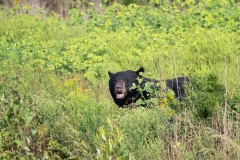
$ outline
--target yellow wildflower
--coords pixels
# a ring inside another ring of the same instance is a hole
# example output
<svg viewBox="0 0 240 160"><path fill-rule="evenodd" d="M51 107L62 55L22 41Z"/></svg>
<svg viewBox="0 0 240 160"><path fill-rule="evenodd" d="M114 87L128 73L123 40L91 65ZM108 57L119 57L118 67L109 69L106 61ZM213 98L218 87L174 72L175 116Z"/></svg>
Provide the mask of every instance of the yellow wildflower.
<svg viewBox="0 0 240 160"><path fill-rule="evenodd" d="M49 78L49 80L53 83L55 83L56 82L54 78Z"/></svg>
<svg viewBox="0 0 240 160"><path fill-rule="evenodd" d="M181 146L181 143L180 142L176 142L176 143L173 147L173 148L177 148Z"/></svg>

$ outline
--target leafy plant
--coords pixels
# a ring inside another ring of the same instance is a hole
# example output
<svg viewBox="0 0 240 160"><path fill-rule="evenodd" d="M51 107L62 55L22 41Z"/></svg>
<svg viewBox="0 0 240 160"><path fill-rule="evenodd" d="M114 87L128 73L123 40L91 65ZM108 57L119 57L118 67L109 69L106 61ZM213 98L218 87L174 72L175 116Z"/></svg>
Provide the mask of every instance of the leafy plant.
<svg viewBox="0 0 240 160"><path fill-rule="evenodd" d="M112 123L117 126L123 135L122 147L126 148L125 150L130 152L137 159L152 157L150 158L155 159L160 155L156 154L156 153L163 149L164 145L163 141L160 137L163 135L165 130L168 125L169 116L169 112L168 108L154 108L150 109L148 108L138 107L132 110L126 109L119 110L118 114L113 116Z"/></svg>
<svg viewBox="0 0 240 160"><path fill-rule="evenodd" d="M35 125L36 120L34 120L35 116L32 107L31 102L22 95L20 95L17 90L12 90L7 93L3 93L1 96L0 107L1 110L0 115L0 121L1 125L0 138L1 140L0 145L0 149L3 154L0 155L1 159L10 159L15 157L22 158L30 158L35 156L31 150L31 148L37 132L37 128Z"/></svg>
<svg viewBox="0 0 240 160"><path fill-rule="evenodd" d="M97 134L97 138L99 142L99 148L97 148L97 159L103 160L104 159L127 159L131 160L135 158L134 157L132 154L130 154L125 145L123 140L124 138L124 136L116 125L112 124L111 120L108 118L107 120L108 124L107 128L101 127L99 129L99 133Z"/></svg>
<svg viewBox="0 0 240 160"><path fill-rule="evenodd" d="M233 93L228 93L227 99L228 103L231 108L232 109L238 112L239 114L240 112L240 98L239 93L235 92Z"/></svg>
<svg viewBox="0 0 240 160"><path fill-rule="evenodd" d="M191 103L193 108L196 110L196 116L198 116L201 118L208 118L214 116L214 115L217 111L221 109L222 104L224 101L225 86L218 81L218 77L214 74L210 74L204 77L192 77L191 80L191 86L188 90L189 98L188 96L189 103Z"/></svg>

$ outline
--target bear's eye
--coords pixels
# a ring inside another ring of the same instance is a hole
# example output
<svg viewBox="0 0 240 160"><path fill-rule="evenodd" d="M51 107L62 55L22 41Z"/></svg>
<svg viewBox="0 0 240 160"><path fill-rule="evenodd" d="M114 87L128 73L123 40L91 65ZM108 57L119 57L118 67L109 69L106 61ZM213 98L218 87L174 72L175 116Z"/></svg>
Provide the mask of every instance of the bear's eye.
<svg viewBox="0 0 240 160"><path fill-rule="evenodd" d="M113 83L116 83L116 79L115 80L114 78Z"/></svg>
<svg viewBox="0 0 240 160"><path fill-rule="evenodd" d="M127 83L130 82L126 79L124 80L126 84Z"/></svg>

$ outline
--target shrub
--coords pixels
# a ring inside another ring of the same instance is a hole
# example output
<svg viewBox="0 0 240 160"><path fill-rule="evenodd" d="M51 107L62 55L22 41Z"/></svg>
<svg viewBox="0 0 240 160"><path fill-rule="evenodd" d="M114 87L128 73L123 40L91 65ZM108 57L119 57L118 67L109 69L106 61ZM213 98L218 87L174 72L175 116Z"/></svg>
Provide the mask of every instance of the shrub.
<svg viewBox="0 0 240 160"><path fill-rule="evenodd" d="M134 159L134 156L130 154L124 143L125 134L124 136L116 125L112 124L111 120L109 118L107 119L108 125L106 126L101 126L99 129L99 133L97 134L97 138L99 142L99 146L97 149L97 159L103 160L106 159L127 159L131 160Z"/></svg>
<svg viewBox="0 0 240 160"><path fill-rule="evenodd" d="M228 93L227 98L228 103L231 109L232 109L238 112L239 114L240 112L240 94L238 92L234 92L232 93Z"/></svg>
<svg viewBox="0 0 240 160"><path fill-rule="evenodd" d="M213 116L217 111L217 110L221 109L222 104L224 101L224 97L225 89L224 85L219 82L216 74L209 74L206 76L192 77L190 78L191 84L190 88L188 88L188 98L186 98L186 99L191 107L193 107L193 111L194 109L197 116L201 118L208 118Z"/></svg>
<svg viewBox="0 0 240 160"><path fill-rule="evenodd" d="M12 89L7 90L3 88L3 83L0 90L2 90L0 102L0 150L1 154L0 155L0 159L11 159L16 158L23 159L21 158L28 159L34 157L34 152L33 150L36 140L39 140L37 132L38 128L36 125L38 119L34 110L34 106L32 104L31 100L26 97L22 95L17 91Z"/></svg>
<svg viewBox="0 0 240 160"><path fill-rule="evenodd" d="M166 129L169 123L168 121L169 117L169 113L168 109L162 108L151 108L153 109L139 107L132 110L124 109L120 109L118 115L113 116L113 123L118 126L124 136L123 143L130 153L132 153L136 159L145 159L151 157L150 159L154 159L158 158L159 154L155 154L164 148L164 144L162 141L161 137Z"/></svg>

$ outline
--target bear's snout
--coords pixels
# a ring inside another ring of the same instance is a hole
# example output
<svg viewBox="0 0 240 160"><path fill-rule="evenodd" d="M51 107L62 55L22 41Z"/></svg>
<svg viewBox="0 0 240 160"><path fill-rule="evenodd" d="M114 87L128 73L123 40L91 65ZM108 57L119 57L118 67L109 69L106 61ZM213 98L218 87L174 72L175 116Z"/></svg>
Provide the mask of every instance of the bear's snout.
<svg viewBox="0 0 240 160"><path fill-rule="evenodd" d="M115 89L117 92L121 92L122 90L122 85L115 85Z"/></svg>
<svg viewBox="0 0 240 160"><path fill-rule="evenodd" d="M121 81L117 83L116 82L114 89L115 87L115 91L116 99L121 99L125 98L126 94L127 94L126 91L125 87L125 83L122 83L125 81Z"/></svg>

